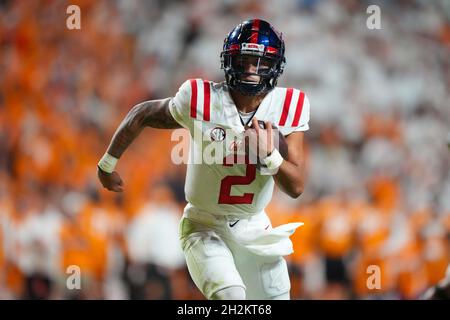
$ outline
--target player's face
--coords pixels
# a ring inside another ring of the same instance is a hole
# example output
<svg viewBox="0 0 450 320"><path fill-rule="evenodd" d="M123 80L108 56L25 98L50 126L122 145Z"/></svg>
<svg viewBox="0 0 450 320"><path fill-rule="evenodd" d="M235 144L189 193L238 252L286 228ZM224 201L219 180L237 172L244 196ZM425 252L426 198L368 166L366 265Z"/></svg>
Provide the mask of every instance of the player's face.
<svg viewBox="0 0 450 320"><path fill-rule="evenodd" d="M261 77L257 74L263 74L269 72L273 65L272 61L268 59L262 57L247 55L238 55L233 60L233 67L242 72L241 80L244 81L259 83Z"/></svg>

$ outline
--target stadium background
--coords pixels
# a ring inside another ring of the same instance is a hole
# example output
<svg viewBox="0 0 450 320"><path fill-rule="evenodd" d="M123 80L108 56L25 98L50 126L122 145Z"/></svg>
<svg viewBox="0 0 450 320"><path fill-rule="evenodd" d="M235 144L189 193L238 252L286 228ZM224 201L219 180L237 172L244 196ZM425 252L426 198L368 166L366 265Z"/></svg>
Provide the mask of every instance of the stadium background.
<svg viewBox="0 0 450 320"><path fill-rule="evenodd" d="M296 252L289 258L293 299L417 299L423 291L443 277L450 258L450 165L446 139L450 121L450 1L324 1L316 0L210 1L202 0L180 1L3 1L0 7L0 299L39 298L68 299L202 299L189 277L177 241L177 227L184 203L183 187L185 167L171 164L171 131L147 129L121 159L118 169L125 182L125 193L118 195L103 191L96 177L96 165L121 119L134 104L144 100L172 96L186 78L201 77L220 82L223 77L219 59L223 39L228 31L241 20L256 17L265 18L284 33L287 49L287 67L279 85L300 88L308 93L311 104L311 129L307 134L308 180L305 193L295 201L276 191L268 212L275 225L296 220L306 222L293 237ZM366 8L371 4L380 4L382 30L368 30ZM81 291L66 289L67 269L69 265L79 265L82 277ZM81 30L68 30L66 8L71 3L81 7ZM381 268L381 290L368 290L366 267L373 264Z"/></svg>

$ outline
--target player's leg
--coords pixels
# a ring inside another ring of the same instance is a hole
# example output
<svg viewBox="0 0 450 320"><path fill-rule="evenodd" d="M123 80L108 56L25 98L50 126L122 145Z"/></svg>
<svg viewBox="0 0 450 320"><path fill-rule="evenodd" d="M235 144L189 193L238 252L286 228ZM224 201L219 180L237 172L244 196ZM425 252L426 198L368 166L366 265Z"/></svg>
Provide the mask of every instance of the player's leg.
<svg viewBox="0 0 450 320"><path fill-rule="evenodd" d="M254 233L263 232L272 226L269 217L263 212L248 219L241 219L236 226L228 228L232 240L225 239L234 257L237 268L246 287L246 299L290 299L290 280L286 261L280 254L284 251L284 247L287 242L280 239L279 242L270 242L277 237L271 236L269 232L266 239L261 238L253 244L257 246L265 243L268 247L272 246L273 255L268 256L263 254L269 250L261 250L262 255L255 253L254 248L251 252L245 245L249 240L242 240L246 235ZM276 254L277 251L281 253Z"/></svg>
<svg viewBox="0 0 450 320"><path fill-rule="evenodd" d="M246 299L251 300L290 300L290 280L286 260L282 257L265 257L256 255L238 244L228 244L233 253L237 269L246 287Z"/></svg>
<svg viewBox="0 0 450 320"><path fill-rule="evenodd" d="M291 286L286 261L283 257L271 258L255 256L253 258L255 270L251 270L248 265L244 265L238 270L242 270L241 276L243 279L245 284L248 285L247 294L248 299L259 299L282 300L290 300L290 290ZM250 272L254 276L249 277Z"/></svg>
<svg viewBox="0 0 450 320"><path fill-rule="evenodd" d="M284 293L277 296L272 297L271 300L290 300L290 291L288 291Z"/></svg>
<svg viewBox="0 0 450 320"><path fill-rule="evenodd" d="M231 286L218 291L212 296L212 300L245 300L246 298L246 292L244 288L239 286Z"/></svg>
<svg viewBox="0 0 450 320"><path fill-rule="evenodd" d="M193 233L183 240L183 248L189 272L195 284L207 299L228 299L232 300L245 299L245 286L235 265L233 255L223 240L214 231L203 231Z"/></svg>

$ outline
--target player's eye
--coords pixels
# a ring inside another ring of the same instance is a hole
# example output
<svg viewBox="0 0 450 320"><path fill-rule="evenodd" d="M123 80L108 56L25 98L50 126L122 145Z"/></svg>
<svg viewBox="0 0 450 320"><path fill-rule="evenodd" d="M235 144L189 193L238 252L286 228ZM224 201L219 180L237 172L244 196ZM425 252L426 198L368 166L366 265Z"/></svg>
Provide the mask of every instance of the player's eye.
<svg viewBox="0 0 450 320"><path fill-rule="evenodd" d="M259 57L245 56L243 58L243 63L246 65L258 66L259 61Z"/></svg>
<svg viewBox="0 0 450 320"><path fill-rule="evenodd" d="M234 67L243 68L250 66L255 66L255 68L258 64L258 57L244 56L238 56L233 59L233 65Z"/></svg>
<svg viewBox="0 0 450 320"><path fill-rule="evenodd" d="M271 68L272 67L272 63L271 63L267 60L264 59L260 59L259 66L260 70L263 69L261 70L266 70Z"/></svg>
<svg viewBox="0 0 450 320"><path fill-rule="evenodd" d="M259 63L258 70L262 72L270 71L274 66L275 62L273 60L265 58L261 57L263 58L260 58Z"/></svg>
<svg viewBox="0 0 450 320"><path fill-rule="evenodd" d="M232 62L232 67L238 70L244 71L248 69L248 67L252 67L256 68L256 73L265 72L269 71L274 65L274 61L270 59L263 57L248 56L242 55L244 56L237 56L233 57Z"/></svg>

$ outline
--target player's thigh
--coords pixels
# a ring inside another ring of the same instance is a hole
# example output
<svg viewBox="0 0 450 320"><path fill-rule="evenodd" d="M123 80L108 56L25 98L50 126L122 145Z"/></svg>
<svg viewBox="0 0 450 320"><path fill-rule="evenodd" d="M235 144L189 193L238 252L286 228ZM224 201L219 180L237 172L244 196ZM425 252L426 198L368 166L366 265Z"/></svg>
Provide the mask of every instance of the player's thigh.
<svg viewBox="0 0 450 320"><path fill-rule="evenodd" d="M246 298L251 300L284 299L289 299L289 293L291 288L288 270L286 260L282 257L264 257L253 254L244 248L244 249L234 252L237 268L246 287Z"/></svg>
<svg viewBox="0 0 450 320"><path fill-rule="evenodd" d="M188 237L183 247L189 272L195 284L207 299L211 299L216 292L225 288L235 286L246 288L235 265L235 262L232 254L226 243L214 232L209 231L207 232L197 232Z"/></svg>

